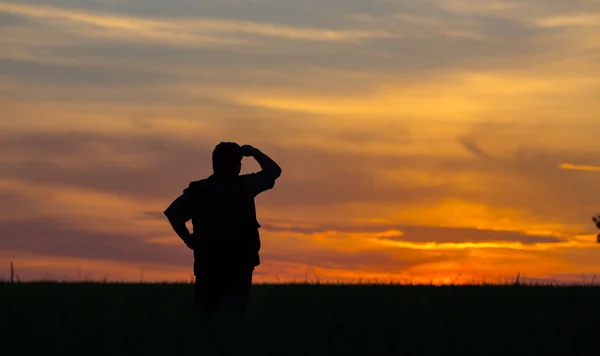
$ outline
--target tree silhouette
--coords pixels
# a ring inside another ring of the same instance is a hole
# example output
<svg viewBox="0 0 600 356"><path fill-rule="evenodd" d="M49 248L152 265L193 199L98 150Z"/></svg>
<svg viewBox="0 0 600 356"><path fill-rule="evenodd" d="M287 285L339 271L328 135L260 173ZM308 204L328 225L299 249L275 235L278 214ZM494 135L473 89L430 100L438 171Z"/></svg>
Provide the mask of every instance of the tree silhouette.
<svg viewBox="0 0 600 356"><path fill-rule="evenodd" d="M600 231L600 215L598 215L593 217L593 220L596 225L596 226ZM597 236L597 242L599 242L600 244L600 232Z"/></svg>

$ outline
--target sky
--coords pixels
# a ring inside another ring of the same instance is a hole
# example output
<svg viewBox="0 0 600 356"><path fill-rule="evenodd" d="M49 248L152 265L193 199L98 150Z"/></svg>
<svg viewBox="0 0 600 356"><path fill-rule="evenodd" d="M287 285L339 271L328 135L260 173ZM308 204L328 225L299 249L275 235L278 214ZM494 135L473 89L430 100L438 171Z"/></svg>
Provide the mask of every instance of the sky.
<svg viewBox="0 0 600 356"><path fill-rule="evenodd" d="M12 261L19 279L151 281L191 279L192 254L173 232L162 212L191 182L211 175L210 152L220 140L254 145L277 161L284 170L274 189L257 197L262 244L261 265L255 270L255 282L302 281L395 281L424 282L503 281L519 275L533 279L589 282L600 269L600 251L592 216L600 211L600 8L598 0L489 0L246 0L35 0L0 1L0 249L0 278L8 278ZM244 160L244 174L260 169L251 159Z"/></svg>

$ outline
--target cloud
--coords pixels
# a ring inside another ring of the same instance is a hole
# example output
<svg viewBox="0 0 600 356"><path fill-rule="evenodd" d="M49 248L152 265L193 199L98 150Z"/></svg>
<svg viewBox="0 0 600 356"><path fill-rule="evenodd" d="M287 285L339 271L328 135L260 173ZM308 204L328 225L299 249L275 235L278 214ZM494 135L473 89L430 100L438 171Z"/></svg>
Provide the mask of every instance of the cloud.
<svg viewBox="0 0 600 356"><path fill-rule="evenodd" d="M33 184L51 184L97 190L141 198L171 198L176 185L182 190L185 179L196 180L211 174L210 153L218 140L212 141L198 139L194 142L154 136L111 136L88 133L40 134L21 134L0 140L0 147L3 152L19 152L11 155L0 155L4 165L2 177L27 181ZM377 201L402 196L406 199L413 197L423 200L436 194L436 187L412 188L403 190L399 187L375 189L372 184L377 168L401 162L406 158L390 156L376 157L326 152L318 150L273 149L272 154L286 170L287 178L282 180L270 201L277 204L293 205L302 204L335 204L354 201ZM313 178L308 181L301 176L312 170ZM353 163L359 162L363 167L352 169ZM356 142L351 135L348 142ZM189 162L199 162L191 166Z"/></svg>
<svg viewBox="0 0 600 356"><path fill-rule="evenodd" d="M36 219L35 221L21 220L0 220L0 229L3 233L3 237L0 243L0 249L5 250L19 251L37 254L42 256L71 257L86 259L109 261L132 262L143 264L168 264L176 266L191 266L193 260L190 254L184 249L179 246L168 246L145 242L144 237L117 233L111 233L92 231L80 228L75 228L64 222L53 220Z"/></svg>
<svg viewBox="0 0 600 356"><path fill-rule="evenodd" d="M483 158L489 158L490 156L470 137L459 137L458 141L467 151L478 157Z"/></svg>
<svg viewBox="0 0 600 356"><path fill-rule="evenodd" d="M482 18L458 15L439 8L445 2L422 2L417 5L405 1L398 4L380 3L376 7L361 1L347 2L340 10L338 2L310 3L305 6L288 3L282 7L271 3L249 6L243 3L225 4L206 3L196 4L176 2L171 7L160 4L101 6L92 2L52 1L52 7L38 1L25 3L1 2L4 13L27 18L29 22L3 29L17 39L4 54L15 52L19 59L44 60L58 57L64 61L91 63L101 55L114 61L120 58L133 56L132 67L185 62L188 67L210 65L214 67L241 63L246 67L326 67L376 73L385 69L385 77L397 73L412 73L419 78L428 75L439 78L439 73L422 70L428 68L443 71L452 68L459 71L466 67L488 71L501 67L519 67L522 60L535 61L536 57L548 63L546 36L537 29L503 17L496 6L456 2L447 6L467 9L490 8L488 17ZM370 23L349 21L347 13L360 9L375 19ZM520 8L511 12L511 16L522 16L522 4L499 7ZM547 8L529 2L524 7L531 11ZM448 35L461 41L447 41ZM78 57L84 57L85 61L74 61Z"/></svg>
<svg viewBox="0 0 600 356"><path fill-rule="evenodd" d="M440 250L445 246L458 245L467 243L476 244L482 243L481 247L495 243L498 248L504 247L502 243L519 243L523 245L544 244L549 244L566 242L565 238L549 235L533 234L524 232L514 231L488 230L472 228L467 228L424 226L393 225L381 224L366 224L356 225L352 224L336 226L297 226L286 224L273 224L266 222L263 226L263 230L281 232L291 232L306 235L320 236L324 238L335 239L354 238L371 240L375 239L395 241L411 244L417 249L421 246L427 247L431 244L440 244Z"/></svg>
<svg viewBox="0 0 600 356"><path fill-rule="evenodd" d="M585 0L578 0L567 2L559 0L549 0L542 4L535 0L501 0L481 2L474 3L469 0L431 0L430 3L435 7L456 15L484 17L498 17L522 20L528 19L529 20L545 16L572 14L576 14L582 11L587 12L592 12L599 7L596 2Z"/></svg>
<svg viewBox="0 0 600 356"><path fill-rule="evenodd" d="M191 268L193 259L188 250L179 244L159 244L150 242L152 235L143 236L126 234L98 232L80 228L74 228L60 221L38 219L34 222L26 220L0 220L0 229L5 234L0 244L0 250L11 251L17 254L32 254L49 258L75 258L81 261L88 260L90 265L95 265L99 261L109 264L113 263L135 265L150 268L156 265L175 267ZM455 258L445 253L434 254L426 252L375 249L351 252L326 248L319 248L303 243L295 248L293 252L285 248L274 248L266 243L262 253L263 262L274 262L296 263L317 268L375 271L392 269L398 271L419 265ZM23 261L17 260L17 264L21 266ZM173 234L173 241L178 239ZM84 263L83 268L88 269Z"/></svg>
<svg viewBox="0 0 600 356"><path fill-rule="evenodd" d="M152 71L147 68L119 68L115 65L111 66L105 65L94 65L94 60L84 64L77 64L75 60L63 62L48 61L44 59L38 61L20 60L16 58L0 58L2 68L0 72L9 75L18 73L21 85L26 84L34 84L44 86L54 86L66 88L82 87L95 88L111 88L120 87L120 91L130 90L134 87L155 86L168 87L182 82L177 82L177 77L163 71ZM146 88L146 92L152 91ZM65 50L65 54L70 51Z"/></svg>
<svg viewBox="0 0 600 356"><path fill-rule="evenodd" d="M527 234L523 232L511 231L500 231L469 228L426 227L418 226L400 226L399 228L403 233L401 240L413 242L457 243L457 244L470 242L474 243L483 242L518 242L526 245L544 243L550 244L555 243L564 242L564 239L554 236L544 236Z"/></svg>
<svg viewBox="0 0 600 356"><path fill-rule="evenodd" d="M343 215L351 212L336 209L358 204L366 208L375 204L380 207L380 214L417 207L434 212L444 206L439 200L457 198L472 205L464 214L476 214L476 206L517 207L541 219L557 219L571 222L589 209L594 210L593 194L581 191L577 186L589 186L593 193L592 177L565 175L556 170L557 163L567 158L584 161L594 159L594 153L527 150L516 147L496 158L494 162L474 161L462 156L414 154L403 142L393 150L378 149L377 144L389 145L392 141L355 145L354 133L342 134L338 132L339 142L328 145L311 147L310 141L300 145L285 144L288 132L302 135L302 127L295 130L282 129L284 136L263 135L255 128L253 141L260 147L270 137L279 139L282 144L270 144L263 148L283 166L286 174L277 184L277 188L260 198L267 207L288 210L308 209ZM2 168L1 177L32 185L74 187L86 190L116 194L141 201L167 204L190 182L210 175L210 152L220 138L215 132L229 132L227 124L222 127L211 125L188 137L167 136L168 126L137 130L136 134L103 134L87 132L13 134L0 140ZM444 172L443 178L433 178L432 172ZM497 138L499 143L511 137L508 133ZM256 164L249 161L246 169L257 170ZM250 136L240 136L243 142Z"/></svg>
<svg viewBox="0 0 600 356"><path fill-rule="evenodd" d="M522 132L527 128L517 125L513 122L504 122L489 120L476 123L471 126L466 134L460 135L457 139L460 145L468 152L477 157L484 158L492 158L492 156L482 148L479 142L483 141L487 142L496 143L514 135L520 131Z"/></svg>
<svg viewBox="0 0 600 356"><path fill-rule="evenodd" d="M357 273L368 271L372 272L379 271L393 271L398 274L409 268L425 264L447 260L453 258L442 254L436 256L432 255L420 254L415 251L411 251L413 256L405 258L396 251L386 253L385 249L377 250L369 250L352 252L342 251L335 251L324 249L301 249L295 252L287 252L275 251L263 253L263 260L268 261L279 261L289 263L297 263L316 268L324 268L336 270L351 270ZM408 255L410 251L406 250L403 254Z"/></svg>
<svg viewBox="0 0 600 356"><path fill-rule="evenodd" d="M5 218L13 217L18 216L23 216L27 211L31 211L35 209L36 203L26 199L18 192L9 190L0 189L0 217Z"/></svg>
<svg viewBox="0 0 600 356"><path fill-rule="evenodd" d="M65 21L92 26L105 30L101 33L94 33L93 36L109 37L116 41L121 35L152 39L158 41L170 43L196 45L202 43L222 42L230 44L243 43L241 39L228 38L221 36L233 34L241 35L245 34L279 38L290 40L328 41L352 41L391 36L391 34L383 31L337 30L310 28L297 28L288 26L239 20L222 20L206 18L174 19L147 18L119 15L88 11L67 10L58 7L25 5L10 3L0 3L0 11L13 14L35 18Z"/></svg>
<svg viewBox="0 0 600 356"><path fill-rule="evenodd" d="M545 27L600 27L600 15L591 14L587 13L580 13L578 14L570 14L548 17L539 19L535 22L540 26Z"/></svg>
<svg viewBox="0 0 600 356"><path fill-rule="evenodd" d="M5 84L11 89L16 81L27 93L28 100L77 103L105 102L135 105L186 105L255 107L283 110L301 111L307 115L384 116L398 120L410 117L437 119L443 114L457 118L489 116L481 111L491 104L489 96L495 97L493 103L512 103L493 110L522 112L538 98L562 92L563 100L552 99L554 104L573 103L574 92L594 93L596 88L590 83L565 80L564 76L573 76L572 70L564 71L565 56L577 61L583 77L590 79L594 61L576 54L580 51L568 50L577 42L567 33L561 35L506 19L498 9L519 7L519 3L469 6L468 2L457 2L446 6L469 9L476 7L491 8L483 19L473 14L458 15L439 8L438 2L380 4L376 7L361 1L347 2L341 11L337 2L280 5L266 4L249 6L241 3L219 4L212 2L198 4L180 3L170 6L154 3L138 6L123 3L110 5L93 2L54 1L50 2L0 2L6 21L2 21L3 45L1 71L11 81ZM368 23L347 20L346 12L361 10L375 19ZM297 29L297 38L318 38L319 31L341 33L332 41L292 40ZM515 72L523 63L537 63L535 72ZM395 37L366 39L367 33L390 32ZM534 3L525 5L548 16L554 12ZM13 89L3 95L4 99L26 100ZM469 35L457 41L447 41L447 33ZM194 36L213 38L193 44ZM297 17L291 9L306 15ZM509 17L521 14L513 9ZM478 36L487 40L472 40Z"/></svg>
<svg viewBox="0 0 600 356"><path fill-rule="evenodd" d="M590 171L588 172L600 172L600 166L580 165L576 165L569 163L565 163L560 165L559 164L559 168L567 170Z"/></svg>
<svg viewBox="0 0 600 356"><path fill-rule="evenodd" d="M145 211L138 217L135 219L142 220L152 220L165 221L166 217L162 211Z"/></svg>

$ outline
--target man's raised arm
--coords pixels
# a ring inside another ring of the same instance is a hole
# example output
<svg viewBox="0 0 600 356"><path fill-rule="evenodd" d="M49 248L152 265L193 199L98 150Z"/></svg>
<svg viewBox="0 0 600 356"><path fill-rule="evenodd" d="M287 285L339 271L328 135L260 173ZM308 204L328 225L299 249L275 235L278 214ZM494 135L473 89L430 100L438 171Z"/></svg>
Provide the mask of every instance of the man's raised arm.
<svg viewBox="0 0 600 356"><path fill-rule="evenodd" d="M260 150L249 145L245 145L240 148L243 157L252 157L257 161L261 168L261 171L255 174L248 175L251 188L255 195L274 187L275 180L281 176L282 170L278 164L268 156Z"/></svg>
<svg viewBox="0 0 600 356"><path fill-rule="evenodd" d="M280 166L272 159L264 153L256 148L252 147L248 149L248 154L254 158L259 164L261 168L263 174L274 180L280 177L282 170ZM242 149L243 151L246 146L243 146Z"/></svg>

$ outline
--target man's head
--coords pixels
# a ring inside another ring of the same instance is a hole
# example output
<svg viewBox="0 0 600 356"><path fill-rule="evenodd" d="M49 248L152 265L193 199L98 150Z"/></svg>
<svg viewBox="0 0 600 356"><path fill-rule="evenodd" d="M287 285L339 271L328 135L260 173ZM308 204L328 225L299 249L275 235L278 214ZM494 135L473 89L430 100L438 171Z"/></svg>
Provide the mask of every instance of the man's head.
<svg viewBox="0 0 600 356"><path fill-rule="evenodd" d="M234 176L239 175L241 168L242 155L240 152L240 145L233 142L220 142L215 148L212 156L213 170L216 175L225 176Z"/></svg>

